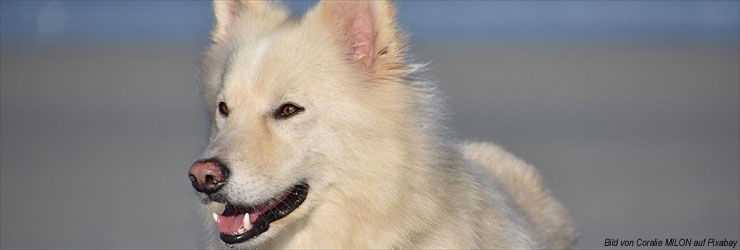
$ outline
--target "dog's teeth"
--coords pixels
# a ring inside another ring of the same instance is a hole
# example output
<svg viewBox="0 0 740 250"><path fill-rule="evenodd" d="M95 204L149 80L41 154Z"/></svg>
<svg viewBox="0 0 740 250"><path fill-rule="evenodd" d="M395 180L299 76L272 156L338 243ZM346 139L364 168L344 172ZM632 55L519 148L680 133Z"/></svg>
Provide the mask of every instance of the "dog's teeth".
<svg viewBox="0 0 740 250"><path fill-rule="evenodd" d="M246 231L245 230L244 228L240 228L237 232L237 234L242 234Z"/></svg>
<svg viewBox="0 0 740 250"><path fill-rule="evenodd" d="M213 218L215 222L218 222L218 215L216 213L212 213Z"/></svg>
<svg viewBox="0 0 740 250"><path fill-rule="evenodd" d="M243 224L244 224L243 228L250 229L251 227L250 217L249 213L246 213L243 220Z"/></svg>

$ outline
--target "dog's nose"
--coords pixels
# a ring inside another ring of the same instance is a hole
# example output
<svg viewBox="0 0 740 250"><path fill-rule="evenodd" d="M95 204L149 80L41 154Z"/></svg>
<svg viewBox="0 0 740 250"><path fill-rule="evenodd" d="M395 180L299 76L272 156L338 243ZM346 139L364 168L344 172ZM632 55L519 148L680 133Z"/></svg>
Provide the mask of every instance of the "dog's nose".
<svg viewBox="0 0 740 250"><path fill-rule="evenodd" d="M191 167L189 171L189 178L193 186L197 191L208 194L216 192L225 184L228 177L229 171L219 160L211 158L212 159L202 159L195 162Z"/></svg>

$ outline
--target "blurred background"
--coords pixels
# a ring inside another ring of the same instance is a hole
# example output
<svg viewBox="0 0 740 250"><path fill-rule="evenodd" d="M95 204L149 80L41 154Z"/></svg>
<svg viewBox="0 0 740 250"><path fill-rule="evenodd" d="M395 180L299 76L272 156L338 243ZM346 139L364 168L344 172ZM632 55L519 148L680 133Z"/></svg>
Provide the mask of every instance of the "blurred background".
<svg viewBox="0 0 740 250"><path fill-rule="evenodd" d="M516 1L428 2L406 1L398 3L401 24L410 34L411 51L416 61L431 63L429 75L438 81L453 112L451 124L461 138L496 142L537 167L557 197L569 208L580 230L578 249L604 248L604 238L712 238L738 240L740 221L740 93L740 1ZM194 73L212 20L210 3L201 1L0 1L0 248L197 248L197 225L192 218L193 194L185 173L206 144L208 121L198 93ZM310 2L288 2L298 14L314 5Z"/></svg>

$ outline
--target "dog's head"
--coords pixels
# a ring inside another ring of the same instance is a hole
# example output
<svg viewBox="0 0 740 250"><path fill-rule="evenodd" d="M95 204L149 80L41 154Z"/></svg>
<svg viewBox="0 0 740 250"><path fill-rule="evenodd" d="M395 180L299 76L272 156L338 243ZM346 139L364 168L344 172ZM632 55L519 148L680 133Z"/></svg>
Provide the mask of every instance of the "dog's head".
<svg viewBox="0 0 740 250"><path fill-rule="evenodd" d="M387 1L323 1L300 19L294 19L279 3L263 1L215 1L213 5L215 21L211 45L203 60L202 89L213 125L209 144L202 156L190 169L189 176L202 202L214 218L210 228L218 228L222 242L242 246L257 246L311 214L312 209L325 200L329 189L340 182L352 182L353 174L365 167L351 163L365 160L383 161L383 155L369 155L363 151L378 148L392 150L404 131L383 129L387 127L403 128L404 116L414 113L403 79L408 72L404 65L403 40L395 22L395 8Z"/></svg>

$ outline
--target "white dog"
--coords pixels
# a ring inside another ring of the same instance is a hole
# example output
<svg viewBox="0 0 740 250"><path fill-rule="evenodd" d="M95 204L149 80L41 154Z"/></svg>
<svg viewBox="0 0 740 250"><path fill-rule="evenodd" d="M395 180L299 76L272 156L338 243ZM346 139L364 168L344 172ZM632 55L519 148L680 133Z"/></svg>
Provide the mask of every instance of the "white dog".
<svg viewBox="0 0 740 250"><path fill-rule="evenodd" d="M215 1L214 6L215 25L212 34L212 43L203 61L202 90L213 121L210 143L200 159L190 169L189 177L200 198L208 236L205 247L276 248L570 248L574 238L574 230L566 210L550 193L534 168L492 144L482 143L458 144L448 138L445 128L439 123L442 108L433 85L415 77L422 67L408 63L404 49L404 37L397 25L395 7L388 1L323 1L300 19L294 19L280 3L260 1Z"/></svg>

